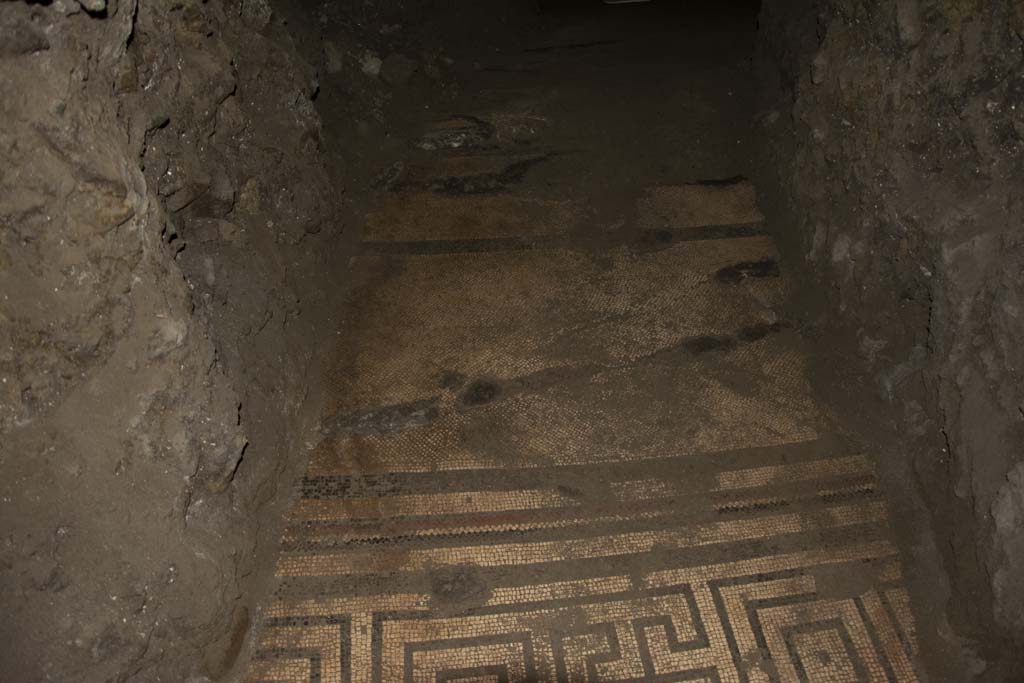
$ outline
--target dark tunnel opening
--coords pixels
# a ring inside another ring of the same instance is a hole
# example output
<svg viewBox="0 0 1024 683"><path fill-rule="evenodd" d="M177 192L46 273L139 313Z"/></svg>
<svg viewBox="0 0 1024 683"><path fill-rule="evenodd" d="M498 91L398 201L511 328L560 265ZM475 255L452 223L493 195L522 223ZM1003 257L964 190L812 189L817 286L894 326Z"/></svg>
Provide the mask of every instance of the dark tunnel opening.
<svg viewBox="0 0 1024 683"><path fill-rule="evenodd" d="M0 585L4 615L1 681L752 681L1024 681L1024 356L1017 340L1024 334L1024 4L967 0L652 0L643 3L594 0L352 0L9 0L0 4Z"/></svg>

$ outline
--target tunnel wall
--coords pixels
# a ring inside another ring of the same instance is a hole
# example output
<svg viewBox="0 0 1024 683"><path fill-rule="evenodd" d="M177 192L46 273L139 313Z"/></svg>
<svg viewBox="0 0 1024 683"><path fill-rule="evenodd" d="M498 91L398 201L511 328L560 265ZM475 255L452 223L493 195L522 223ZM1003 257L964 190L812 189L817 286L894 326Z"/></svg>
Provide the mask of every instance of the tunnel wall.
<svg viewBox="0 0 1024 683"><path fill-rule="evenodd" d="M451 0L355 0L343 4L310 0L0 0L0 421L0 604L5 616L0 625L0 678L22 681L203 681L236 679L251 647L256 607L271 588L281 519L319 428L322 362L338 349L348 264L358 235L359 197L387 165L381 149L390 146L392 110L415 98L417 108L455 87L456 71L474 66L445 58L446 46L484 43L532 14L532 4L509 0L470 6ZM317 111L327 99L328 130Z"/></svg>
<svg viewBox="0 0 1024 683"><path fill-rule="evenodd" d="M257 578L272 566L274 505L289 491L311 395L312 344L332 278L321 253L338 228L319 148L320 122L310 100L317 84L265 0L54 0L48 3L0 2L0 515L4 529L0 557L0 596L3 606L0 678L13 681L195 681L221 677L232 667L248 632Z"/></svg>
<svg viewBox="0 0 1024 683"><path fill-rule="evenodd" d="M919 491L927 504L953 593L947 609L951 625L982 657L1021 661L1011 643L1024 640L1024 263L1024 3L971 0L794 0L763 3L756 66L761 85L758 133L766 140L760 166L764 203L791 262L803 264L807 297L823 316L818 325L846 330L856 342L855 355L901 435L900 453L911 460Z"/></svg>

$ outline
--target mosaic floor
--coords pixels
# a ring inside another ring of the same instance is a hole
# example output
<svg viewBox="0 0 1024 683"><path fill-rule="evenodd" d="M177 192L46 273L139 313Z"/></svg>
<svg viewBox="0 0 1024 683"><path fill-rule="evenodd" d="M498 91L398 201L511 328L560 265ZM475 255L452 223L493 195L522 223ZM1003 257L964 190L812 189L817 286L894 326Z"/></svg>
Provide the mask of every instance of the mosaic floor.
<svg viewBox="0 0 1024 683"><path fill-rule="evenodd" d="M741 179L651 187L638 201L629 226L580 248L585 206L515 190L516 173L531 159L548 158L502 142L498 114L428 121L417 159L396 173L367 224L363 255L355 267L358 285L331 380L333 398L282 539L276 595L264 609L247 682L276 682L805 681L916 681L914 621L869 455L830 434L828 414L811 398L799 333L780 313L791 286L762 223L753 186Z"/></svg>

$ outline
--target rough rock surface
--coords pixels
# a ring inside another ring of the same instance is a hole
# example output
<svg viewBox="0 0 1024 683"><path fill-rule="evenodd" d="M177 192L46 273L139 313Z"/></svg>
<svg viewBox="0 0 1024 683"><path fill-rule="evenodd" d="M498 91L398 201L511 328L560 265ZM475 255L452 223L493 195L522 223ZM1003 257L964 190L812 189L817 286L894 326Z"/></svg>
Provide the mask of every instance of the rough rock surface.
<svg viewBox="0 0 1024 683"><path fill-rule="evenodd" d="M890 410L933 520L954 597L947 605L951 626L990 664L974 667L987 680L1016 680L1024 634L1024 349L1019 342L1024 336L1024 192L1024 3L968 0L793 0L763 4L759 64L762 93L761 131L768 136L761 181L775 225L793 227L787 250L792 260L806 260L811 278L825 285L825 326L843 327L857 336L861 361Z"/></svg>
<svg viewBox="0 0 1024 683"><path fill-rule="evenodd" d="M312 359L309 330L317 318L317 296L328 284L321 245L337 227L319 154L319 120L310 100L317 88L312 72L299 60L289 37L276 28L267 0L54 1L49 3L0 2L0 274L0 515L5 521L0 556L0 598L5 616L0 667L6 680L177 681L220 676L232 666L249 627L258 543L268 538L267 509L304 427L305 371Z"/></svg>
<svg viewBox="0 0 1024 683"><path fill-rule="evenodd" d="M320 341L341 333L337 314L356 230L342 232L341 224L358 215L358 197L399 145L392 118L398 95L422 107L454 82L440 44L455 35L481 40L526 5L510 0L473 9L449 0L359 0L349 3L254 0L0 0L0 415L0 603L4 612L1 678L22 681L198 681L232 679L245 661L261 593L269 587L281 516L306 457L306 439L318 429ZM394 58L386 80L365 78L359 61L368 53L387 55L407 49L408 60ZM427 77L409 79L413 64Z"/></svg>

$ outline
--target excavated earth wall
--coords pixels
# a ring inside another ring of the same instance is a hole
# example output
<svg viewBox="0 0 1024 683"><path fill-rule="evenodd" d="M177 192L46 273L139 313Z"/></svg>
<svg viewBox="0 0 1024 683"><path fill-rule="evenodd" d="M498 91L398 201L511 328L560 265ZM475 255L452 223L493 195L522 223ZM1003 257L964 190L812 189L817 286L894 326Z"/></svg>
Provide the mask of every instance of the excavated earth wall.
<svg viewBox="0 0 1024 683"><path fill-rule="evenodd" d="M219 677L230 669L246 638L262 554L273 550L268 525L294 474L315 386L306 381L332 281L324 248L340 228L320 149L320 121L311 101L318 85L265 0L54 0L48 3L0 2L0 392L0 501L4 530L0 556L4 680L177 681Z"/></svg>
<svg viewBox="0 0 1024 683"><path fill-rule="evenodd" d="M861 373L868 377L900 437L898 457L910 459L917 486L929 511L952 591L946 609L954 633L979 655L973 670L995 680L1016 680L1024 634L1024 448L1024 202L1024 4L1016 0L801 0L763 3L757 64L762 100L758 134L766 136L761 167L763 199L793 262L805 262L808 289L824 292L813 303L822 314L816 326L833 330L831 339L854 339Z"/></svg>

